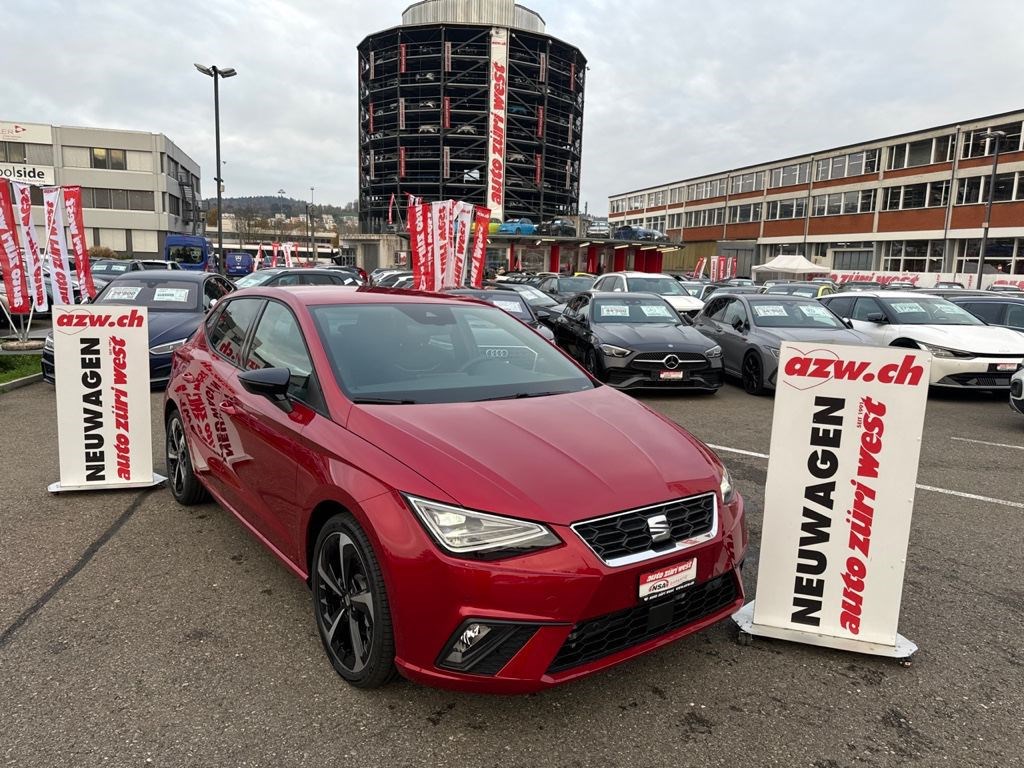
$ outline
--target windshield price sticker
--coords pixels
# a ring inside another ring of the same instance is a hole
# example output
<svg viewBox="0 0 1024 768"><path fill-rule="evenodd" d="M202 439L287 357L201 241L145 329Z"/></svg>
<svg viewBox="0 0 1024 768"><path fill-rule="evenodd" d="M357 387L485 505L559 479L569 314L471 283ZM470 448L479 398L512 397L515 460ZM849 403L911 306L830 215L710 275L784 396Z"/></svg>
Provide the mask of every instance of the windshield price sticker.
<svg viewBox="0 0 1024 768"><path fill-rule="evenodd" d="M648 600L668 594L689 585L696 580L697 570L697 563L696 558L691 558L679 564L647 573L641 574L639 585L639 599Z"/></svg>
<svg viewBox="0 0 1024 768"><path fill-rule="evenodd" d="M129 286L117 286L112 288L104 295L104 300L115 301L132 301L136 299L142 289L141 287Z"/></svg>
<svg viewBox="0 0 1024 768"><path fill-rule="evenodd" d="M672 317L673 314L668 307L661 305L641 305L641 309L645 316L650 317Z"/></svg>
<svg viewBox="0 0 1024 768"><path fill-rule="evenodd" d="M522 307L518 302L503 300L494 300L493 304L507 312L514 314L523 314Z"/></svg>
<svg viewBox="0 0 1024 768"><path fill-rule="evenodd" d="M154 292L154 302L174 302L183 303L189 301L189 289L185 288L157 288Z"/></svg>
<svg viewBox="0 0 1024 768"><path fill-rule="evenodd" d="M602 317L629 317L629 307L624 305L618 305L602 304L600 307L600 313Z"/></svg>
<svg viewBox="0 0 1024 768"><path fill-rule="evenodd" d="M125 264L115 264L109 266L110 272L126 272L129 266Z"/></svg>
<svg viewBox="0 0 1024 768"><path fill-rule="evenodd" d="M821 317L830 317L831 313L824 306L813 305L800 305L800 309L806 316L814 318Z"/></svg>
<svg viewBox="0 0 1024 768"><path fill-rule="evenodd" d="M907 302L905 303L894 303L891 305L893 310L897 313L901 314L906 313L918 313L926 311L921 305L915 302Z"/></svg>
<svg viewBox="0 0 1024 768"><path fill-rule="evenodd" d="M789 317L785 307L781 305L771 305L756 304L752 305L754 313L760 317Z"/></svg>

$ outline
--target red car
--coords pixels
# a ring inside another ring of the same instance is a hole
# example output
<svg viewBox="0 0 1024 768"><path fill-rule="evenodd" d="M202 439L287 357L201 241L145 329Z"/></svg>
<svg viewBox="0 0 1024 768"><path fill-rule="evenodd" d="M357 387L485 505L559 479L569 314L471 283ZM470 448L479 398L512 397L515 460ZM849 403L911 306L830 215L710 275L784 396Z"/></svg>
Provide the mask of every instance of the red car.
<svg viewBox="0 0 1024 768"><path fill-rule="evenodd" d="M469 691L515 693L538 690L606 668L715 623L743 605L740 567L748 544L742 502L717 456L679 426L596 380L533 331L496 307L459 298L358 289L350 291L314 287L245 289L223 299L192 339L176 352L165 401L167 464L173 496L183 504L197 503L210 493L312 589L314 617L326 652L336 671L355 687L381 686L397 671L418 682Z"/></svg>

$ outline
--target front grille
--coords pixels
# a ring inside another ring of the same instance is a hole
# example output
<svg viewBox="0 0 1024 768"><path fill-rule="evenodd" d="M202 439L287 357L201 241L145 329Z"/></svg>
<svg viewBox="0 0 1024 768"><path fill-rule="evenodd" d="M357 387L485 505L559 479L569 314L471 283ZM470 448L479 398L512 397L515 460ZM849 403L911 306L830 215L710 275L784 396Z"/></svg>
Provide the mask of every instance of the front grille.
<svg viewBox="0 0 1024 768"><path fill-rule="evenodd" d="M549 667L548 674L555 673L597 660L655 638L698 621L732 604L738 597L737 583L731 571L705 583L693 586L657 600L641 604L635 607L579 623L573 628Z"/></svg>
<svg viewBox="0 0 1024 768"><path fill-rule="evenodd" d="M699 543L713 537L716 531L716 498L714 492L573 524L572 528L607 565L622 565L659 555ZM670 526L670 535L667 541L655 543L649 529L648 518L664 514Z"/></svg>
<svg viewBox="0 0 1024 768"><path fill-rule="evenodd" d="M1010 382L1010 375L1008 374L958 373L959 374L952 374L944 378L941 383L948 381L966 387L977 387L982 388L986 387L1001 388L1005 388L1009 386Z"/></svg>
<svg viewBox="0 0 1024 768"><path fill-rule="evenodd" d="M681 370L694 371L708 367L709 363L706 358L700 355L686 354L677 354L669 352L646 352L637 354L630 362L631 367L641 370ZM674 366L666 365L666 357L675 357L677 361Z"/></svg>

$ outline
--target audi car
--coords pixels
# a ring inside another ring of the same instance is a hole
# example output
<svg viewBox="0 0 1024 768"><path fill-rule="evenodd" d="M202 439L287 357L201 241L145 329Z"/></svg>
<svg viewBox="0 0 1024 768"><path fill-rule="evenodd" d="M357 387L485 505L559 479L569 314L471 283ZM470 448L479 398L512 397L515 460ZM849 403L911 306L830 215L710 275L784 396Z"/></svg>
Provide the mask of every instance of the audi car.
<svg viewBox="0 0 1024 768"><path fill-rule="evenodd" d="M541 322L524 296L514 292L499 289L483 288L463 288L446 291L447 295L460 296L475 299L489 303L503 310L533 329L548 341L554 341L552 330Z"/></svg>
<svg viewBox="0 0 1024 768"><path fill-rule="evenodd" d="M931 353L930 383L932 387L1005 390L1010 386L1010 377L1024 361L1024 334L1011 329L988 325L963 308L945 299L919 292L869 291L850 295L838 294L823 298L822 302L840 317L849 319L854 329L864 334L876 345L917 348Z"/></svg>
<svg viewBox="0 0 1024 768"><path fill-rule="evenodd" d="M682 389L716 392L723 383L722 348L684 323L665 299L653 294L629 293L602 293L593 291L576 296L567 303L562 314L551 322L556 342L598 379L621 389Z"/></svg>
<svg viewBox="0 0 1024 768"><path fill-rule="evenodd" d="M626 661L725 619L744 603L740 569L748 546L742 499L717 455L680 426L596 379L523 324L494 306L455 297L358 288L299 287L242 289L221 302L191 340L177 350L163 408L170 493L180 504L196 504L210 495L311 590L312 619L332 667L344 680L361 689L382 686L398 672L414 681L468 691L523 694L574 680Z"/></svg>

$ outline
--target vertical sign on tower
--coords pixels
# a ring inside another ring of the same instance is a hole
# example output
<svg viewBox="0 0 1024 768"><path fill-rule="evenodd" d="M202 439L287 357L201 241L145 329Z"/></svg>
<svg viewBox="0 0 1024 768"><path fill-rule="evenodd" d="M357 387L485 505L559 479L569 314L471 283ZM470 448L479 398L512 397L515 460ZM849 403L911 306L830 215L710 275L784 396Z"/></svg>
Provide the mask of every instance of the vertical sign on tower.
<svg viewBox="0 0 1024 768"><path fill-rule="evenodd" d="M488 203L494 217L500 220L504 220L505 158L506 134L506 116L508 49L508 30L494 27L491 32L491 55L489 73L489 107L488 174Z"/></svg>

